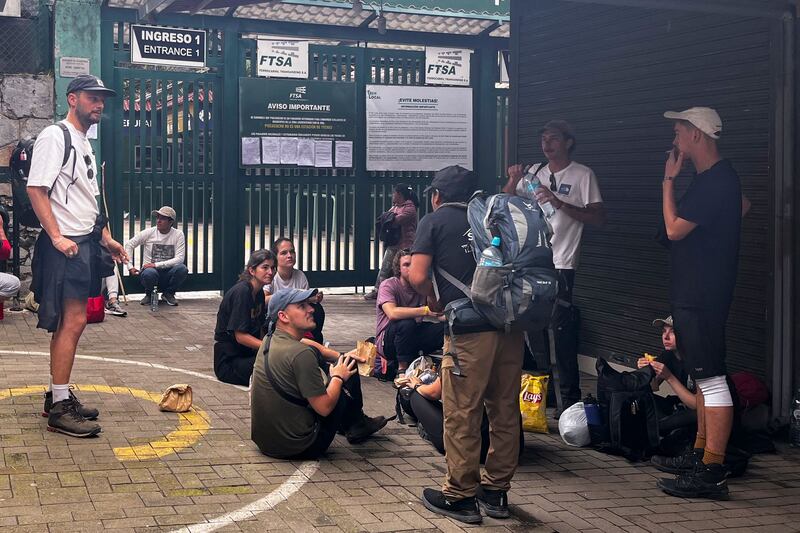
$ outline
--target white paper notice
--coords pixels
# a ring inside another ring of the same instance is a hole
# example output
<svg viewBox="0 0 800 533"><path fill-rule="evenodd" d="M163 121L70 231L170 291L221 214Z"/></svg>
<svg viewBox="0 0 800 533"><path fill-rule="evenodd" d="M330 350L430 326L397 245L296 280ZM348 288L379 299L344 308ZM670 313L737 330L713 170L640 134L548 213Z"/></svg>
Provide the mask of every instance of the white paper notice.
<svg viewBox="0 0 800 533"><path fill-rule="evenodd" d="M351 168L353 165L352 157L353 151L353 141L335 141L335 163L337 168Z"/></svg>
<svg viewBox="0 0 800 533"><path fill-rule="evenodd" d="M261 137L262 155L262 163L275 165L280 164L280 138L276 137Z"/></svg>
<svg viewBox="0 0 800 533"><path fill-rule="evenodd" d="M333 166L332 141L328 140L314 140L315 148L315 166L321 168L323 167L328 168Z"/></svg>
<svg viewBox="0 0 800 533"><path fill-rule="evenodd" d="M298 151L297 164L301 166L315 166L315 144L313 139L300 138L298 141Z"/></svg>
<svg viewBox="0 0 800 533"><path fill-rule="evenodd" d="M241 139L242 161L242 165L257 165L261 164L260 145L260 139L256 137L245 137Z"/></svg>
<svg viewBox="0 0 800 533"><path fill-rule="evenodd" d="M298 156L298 138L294 137L288 138L283 136L280 140L280 164L297 164Z"/></svg>

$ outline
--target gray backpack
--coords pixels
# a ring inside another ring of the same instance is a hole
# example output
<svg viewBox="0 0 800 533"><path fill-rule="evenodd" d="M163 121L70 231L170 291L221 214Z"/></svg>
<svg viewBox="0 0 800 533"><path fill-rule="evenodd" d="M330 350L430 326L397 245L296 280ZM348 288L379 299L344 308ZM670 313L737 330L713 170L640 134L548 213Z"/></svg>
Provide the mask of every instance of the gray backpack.
<svg viewBox="0 0 800 533"><path fill-rule="evenodd" d="M558 290L557 277L549 241L550 229L536 201L502 193L488 196L480 190L472 198L466 207L473 240L472 246L476 261L480 262L481 252L491 244L493 234L500 236L504 264L501 268L476 266L471 285L467 286L446 271L437 267L437 272L462 291L468 297L449 303L446 312L450 325L456 324L471 325L476 315L496 328L509 331L513 328L526 330L543 329L549 325Z"/></svg>

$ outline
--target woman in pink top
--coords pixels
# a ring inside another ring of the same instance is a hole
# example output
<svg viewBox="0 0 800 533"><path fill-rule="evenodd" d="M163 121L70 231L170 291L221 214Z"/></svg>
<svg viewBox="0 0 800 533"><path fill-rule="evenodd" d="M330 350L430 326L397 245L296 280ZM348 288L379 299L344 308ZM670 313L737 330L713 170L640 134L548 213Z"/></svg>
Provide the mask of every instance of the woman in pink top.
<svg viewBox="0 0 800 533"><path fill-rule="evenodd" d="M410 248L414 241L417 226L419 201L411 186L404 184L396 184L392 197L392 207L390 211L395 213L394 223L400 227L400 241L395 245L386 247L380 270L373 290L363 297L368 300L377 299L378 289L382 281L392 277L392 266L395 254L400 250Z"/></svg>

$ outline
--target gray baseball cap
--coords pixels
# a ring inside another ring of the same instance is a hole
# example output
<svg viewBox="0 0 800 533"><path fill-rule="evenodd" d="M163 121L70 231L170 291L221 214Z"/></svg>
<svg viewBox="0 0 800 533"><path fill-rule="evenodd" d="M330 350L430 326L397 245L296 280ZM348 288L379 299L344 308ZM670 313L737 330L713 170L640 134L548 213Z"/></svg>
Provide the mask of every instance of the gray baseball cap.
<svg viewBox="0 0 800 533"><path fill-rule="evenodd" d="M277 316L279 312L285 309L289 305L303 302L314 296L318 293L318 289L307 289L305 290L293 288L284 288L277 291L272 295L269 301L267 317L270 322L268 331L272 332L277 322Z"/></svg>

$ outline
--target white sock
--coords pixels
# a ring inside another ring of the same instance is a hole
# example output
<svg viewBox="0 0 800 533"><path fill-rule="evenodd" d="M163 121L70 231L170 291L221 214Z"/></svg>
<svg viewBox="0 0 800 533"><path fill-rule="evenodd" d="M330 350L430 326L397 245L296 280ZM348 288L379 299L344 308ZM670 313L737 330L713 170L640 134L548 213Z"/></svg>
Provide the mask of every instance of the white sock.
<svg viewBox="0 0 800 533"><path fill-rule="evenodd" d="M53 399L53 403L69 399L69 383L65 384L52 384Z"/></svg>

